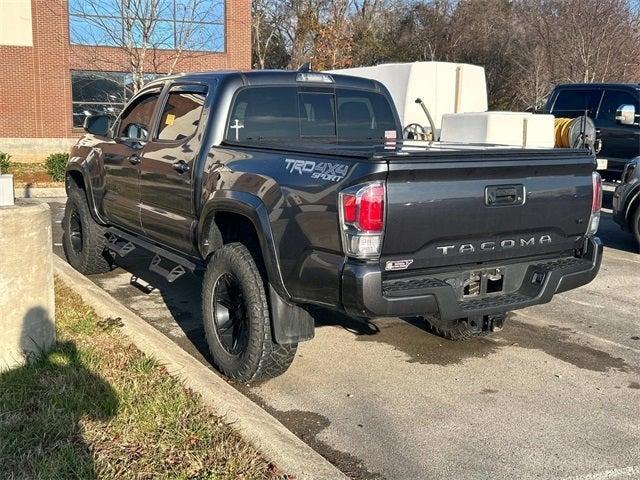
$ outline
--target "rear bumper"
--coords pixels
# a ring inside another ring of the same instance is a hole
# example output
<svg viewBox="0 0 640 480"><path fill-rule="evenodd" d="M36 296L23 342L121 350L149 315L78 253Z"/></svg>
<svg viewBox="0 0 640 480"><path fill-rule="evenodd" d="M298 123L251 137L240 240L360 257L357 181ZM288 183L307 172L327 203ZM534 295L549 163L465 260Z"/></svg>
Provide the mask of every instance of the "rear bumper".
<svg viewBox="0 0 640 480"><path fill-rule="evenodd" d="M459 292L444 279L459 276L462 272L414 277L383 281L382 274L378 266L346 263L342 276L342 298L344 308L350 315L367 317L390 316L415 316L438 312L443 320L500 313L550 301L554 294L577 288L592 281L598 273L602 257L602 242L597 238L588 238L582 258L570 257L509 265L505 267L521 280L518 288L508 293L491 294L471 299L461 299Z"/></svg>

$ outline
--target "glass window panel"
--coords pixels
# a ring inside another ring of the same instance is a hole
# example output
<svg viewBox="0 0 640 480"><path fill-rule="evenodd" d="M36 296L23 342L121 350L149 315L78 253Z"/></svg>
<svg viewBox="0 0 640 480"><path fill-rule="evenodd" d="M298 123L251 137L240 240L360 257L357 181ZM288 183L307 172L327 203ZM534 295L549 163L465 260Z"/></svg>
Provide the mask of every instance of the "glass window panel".
<svg viewBox="0 0 640 480"><path fill-rule="evenodd" d="M120 17L121 15L120 0L93 0L89 1L85 0L69 0L68 4L69 6L69 14L107 16Z"/></svg>
<svg viewBox="0 0 640 480"><path fill-rule="evenodd" d="M153 17L164 20L173 20L175 15L174 10L174 0L157 0L157 6L155 7L155 11L149 12L156 15L150 15ZM149 2L149 6L153 4L153 2Z"/></svg>
<svg viewBox="0 0 640 480"><path fill-rule="evenodd" d="M227 130L227 139L231 141L251 141L256 142L263 141L298 140L300 135L299 128L296 87L260 87L258 88L248 88L241 91L237 96L232 109Z"/></svg>
<svg viewBox="0 0 640 480"><path fill-rule="evenodd" d="M159 93L149 93L149 94L138 97L133 104L129 105L121 117L118 135L124 138L132 138L142 140L147 140L152 119L153 112L157 101L159 97Z"/></svg>
<svg viewBox="0 0 640 480"><path fill-rule="evenodd" d="M78 0L69 0L69 17L70 43L75 44L117 46L130 40L137 46L145 45L156 48L165 49L182 48L186 50L218 52L225 51L225 29L224 25L225 5L223 0L158 0L158 2L142 2L122 3L123 0L93 0L89 2ZM143 26L148 18L156 18L155 24L150 35L143 35Z"/></svg>
<svg viewBox="0 0 640 480"><path fill-rule="evenodd" d="M224 22L224 1L216 0L175 0L176 15L174 19L182 21L193 21L209 23Z"/></svg>
<svg viewBox="0 0 640 480"><path fill-rule="evenodd" d="M154 48L169 49L175 48L173 21L158 20L153 27L150 37L150 43Z"/></svg>
<svg viewBox="0 0 640 480"><path fill-rule="evenodd" d="M130 32L126 32L127 37L131 36L134 45L138 47L144 46L161 49L174 49L174 35L173 22L161 20L156 20L151 27L149 32L143 34L143 28L148 28L149 26L143 24L142 20L137 19L133 24Z"/></svg>
<svg viewBox="0 0 640 480"><path fill-rule="evenodd" d="M602 90L589 89L591 90L561 90L557 98L553 107L553 113L563 114L571 116L576 116L583 115L586 109L589 117L594 117L602 94Z"/></svg>
<svg viewBox="0 0 640 480"><path fill-rule="evenodd" d="M70 42L74 44L116 46L121 44L122 40L122 25L120 19L105 17L85 17L69 15Z"/></svg>
<svg viewBox="0 0 640 480"><path fill-rule="evenodd" d="M163 140L175 141L185 139L195 134L200 121L205 95L201 93L176 92L169 95L160 120L158 139Z"/></svg>
<svg viewBox="0 0 640 480"><path fill-rule="evenodd" d="M126 99L123 86L125 74L116 72L73 71L71 72L72 88L72 98L73 102L107 102L124 103Z"/></svg>
<svg viewBox="0 0 640 480"><path fill-rule="evenodd" d="M637 112L640 106L637 98L626 92L620 91L606 90L599 110L598 117L600 119L605 119L611 122L615 122L615 117L619 107L626 104L633 105Z"/></svg>
<svg viewBox="0 0 640 480"><path fill-rule="evenodd" d="M218 52L224 51L224 26L219 24L186 23L182 22L176 22L176 34L177 44L182 45L185 50L199 51Z"/></svg>
<svg viewBox="0 0 640 480"><path fill-rule="evenodd" d="M337 99L337 121L338 139L359 142L380 141L384 141L386 130L396 130L395 118L387 100L384 96L374 92L360 92L343 89L336 89Z"/></svg>
<svg viewBox="0 0 640 480"><path fill-rule="evenodd" d="M302 136L313 137L335 137L336 133L335 116L335 103L333 94L315 93L300 93L299 98L300 126L300 131Z"/></svg>
<svg viewBox="0 0 640 480"><path fill-rule="evenodd" d="M110 104L98 104L76 103L74 102L72 106L73 114L73 127L78 128L83 128L85 118L89 115L93 115L106 114L115 119L125 105L112 103Z"/></svg>

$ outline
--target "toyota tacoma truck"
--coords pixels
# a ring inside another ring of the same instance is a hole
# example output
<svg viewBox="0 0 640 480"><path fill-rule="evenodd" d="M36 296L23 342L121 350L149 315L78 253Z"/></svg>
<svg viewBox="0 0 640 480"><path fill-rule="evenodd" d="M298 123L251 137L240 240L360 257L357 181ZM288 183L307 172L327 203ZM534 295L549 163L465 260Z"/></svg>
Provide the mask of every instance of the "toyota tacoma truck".
<svg viewBox="0 0 640 480"><path fill-rule="evenodd" d="M67 201L63 223L63 245L69 264L84 274L107 272L116 258L139 248L154 254L148 268L171 282L187 272L203 270L202 313L205 335L215 364L226 376L244 381L277 376L289 368L299 343L314 337L313 311L320 307L363 318L394 316L424 318L431 331L453 340L475 337L500 328L508 311L550 301L553 295L589 283L599 271L603 247L596 234L601 203L601 185L594 157L585 150L517 149L496 146L435 143L408 147L397 141L403 131L388 91L378 81L306 71L251 71L178 75L151 81L134 96L116 119L92 115L85 120L86 135L72 148L66 174Z"/></svg>

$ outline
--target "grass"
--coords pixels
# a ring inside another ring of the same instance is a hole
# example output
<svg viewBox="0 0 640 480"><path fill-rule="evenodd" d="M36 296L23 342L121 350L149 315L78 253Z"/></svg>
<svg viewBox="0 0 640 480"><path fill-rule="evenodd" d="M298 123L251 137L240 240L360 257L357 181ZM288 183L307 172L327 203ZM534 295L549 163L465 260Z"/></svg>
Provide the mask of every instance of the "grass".
<svg viewBox="0 0 640 480"><path fill-rule="evenodd" d="M12 162L8 173L14 174L14 181L16 185L27 185L50 186L58 186L62 184L62 182L55 182L47 172L44 163L26 163Z"/></svg>
<svg viewBox="0 0 640 480"><path fill-rule="evenodd" d="M170 478L181 479L217 479L286 478L201 403L200 398L167 373L159 363L137 350L119 330L118 319L99 319L76 293L56 280L56 314L58 342L54 350L22 367L0 375L0 470L2 478L29 479L103 478L132 479Z"/></svg>

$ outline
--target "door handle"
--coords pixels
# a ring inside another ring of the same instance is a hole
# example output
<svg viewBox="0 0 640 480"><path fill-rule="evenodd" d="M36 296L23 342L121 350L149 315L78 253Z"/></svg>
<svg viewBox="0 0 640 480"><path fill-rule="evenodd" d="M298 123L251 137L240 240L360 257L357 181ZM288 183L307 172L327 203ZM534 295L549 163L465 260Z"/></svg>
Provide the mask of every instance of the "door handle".
<svg viewBox="0 0 640 480"><path fill-rule="evenodd" d="M128 159L131 164L136 165L140 164L141 160L140 156L139 155L134 153L135 154L130 155Z"/></svg>
<svg viewBox="0 0 640 480"><path fill-rule="evenodd" d="M190 169L189 165L183 160L179 160L173 164L173 168L180 174L182 174L187 173Z"/></svg>
<svg viewBox="0 0 640 480"><path fill-rule="evenodd" d="M500 185L496 186L487 186L485 190L485 204L488 206L523 205L525 201L526 190L523 185Z"/></svg>

